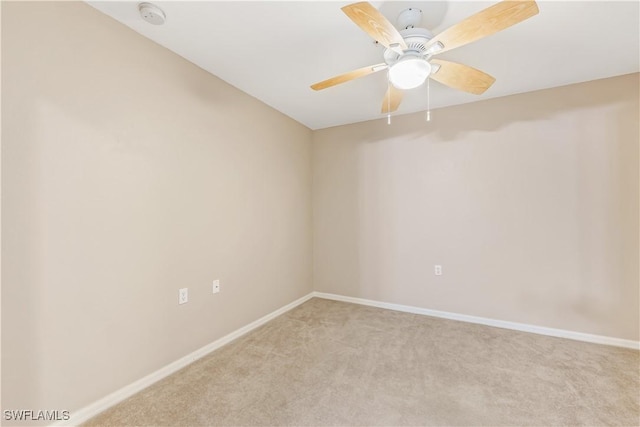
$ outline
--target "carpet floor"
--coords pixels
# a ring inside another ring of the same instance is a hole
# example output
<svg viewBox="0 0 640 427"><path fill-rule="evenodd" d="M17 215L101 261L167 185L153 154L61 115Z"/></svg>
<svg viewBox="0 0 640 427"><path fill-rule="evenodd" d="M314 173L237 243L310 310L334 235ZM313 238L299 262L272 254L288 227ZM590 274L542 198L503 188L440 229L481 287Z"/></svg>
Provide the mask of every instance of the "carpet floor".
<svg viewBox="0 0 640 427"><path fill-rule="evenodd" d="M215 426L354 426L465 425L507 426L600 425L633 426L640 425L640 357L638 351L575 341L314 298L233 342L219 349L88 421L87 426Z"/></svg>

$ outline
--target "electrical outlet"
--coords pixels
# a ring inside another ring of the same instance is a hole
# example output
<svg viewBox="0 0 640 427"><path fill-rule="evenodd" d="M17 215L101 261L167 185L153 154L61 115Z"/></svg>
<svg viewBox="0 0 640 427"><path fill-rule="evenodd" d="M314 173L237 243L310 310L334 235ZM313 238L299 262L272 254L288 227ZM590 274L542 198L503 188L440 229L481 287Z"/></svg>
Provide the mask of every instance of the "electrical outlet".
<svg viewBox="0 0 640 427"><path fill-rule="evenodd" d="M213 281L212 291L214 294L220 292L220 281L221 280L217 279Z"/></svg>
<svg viewBox="0 0 640 427"><path fill-rule="evenodd" d="M434 273L437 277L438 276L442 275L442 266L440 265L435 265L434 268Z"/></svg>
<svg viewBox="0 0 640 427"><path fill-rule="evenodd" d="M188 288L183 288L179 289L179 295L178 302L179 304L183 304L188 302Z"/></svg>

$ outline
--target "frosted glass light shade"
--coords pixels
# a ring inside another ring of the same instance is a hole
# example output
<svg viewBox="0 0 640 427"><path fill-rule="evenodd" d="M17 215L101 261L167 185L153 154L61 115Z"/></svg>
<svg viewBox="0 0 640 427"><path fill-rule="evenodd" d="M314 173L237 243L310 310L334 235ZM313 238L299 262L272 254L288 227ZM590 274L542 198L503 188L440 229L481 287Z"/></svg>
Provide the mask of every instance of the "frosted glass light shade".
<svg viewBox="0 0 640 427"><path fill-rule="evenodd" d="M401 59L390 67L389 72L389 80L397 89L411 89L419 86L424 83L431 71L431 65L423 58L410 56Z"/></svg>

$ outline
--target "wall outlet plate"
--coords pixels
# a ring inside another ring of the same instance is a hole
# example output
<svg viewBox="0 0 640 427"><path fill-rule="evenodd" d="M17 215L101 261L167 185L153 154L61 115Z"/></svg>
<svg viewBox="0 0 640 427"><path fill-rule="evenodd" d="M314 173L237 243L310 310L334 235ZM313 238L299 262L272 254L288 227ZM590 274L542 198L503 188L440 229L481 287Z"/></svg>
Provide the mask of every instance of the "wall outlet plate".
<svg viewBox="0 0 640 427"><path fill-rule="evenodd" d="M440 265L434 265L434 273L437 277L438 276L442 275L442 266Z"/></svg>
<svg viewBox="0 0 640 427"><path fill-rule="evenodd" d="M217 279L213 281L212 287L212 291L214 294L220 292L220 281L221 280Z"/></svg>
<svg viewBox="0 0 640 427"><path fill-rule="evenodd" d="M183 304L188 302L188 288L182 288L180 289L179 290L178 304Z"/></svg>

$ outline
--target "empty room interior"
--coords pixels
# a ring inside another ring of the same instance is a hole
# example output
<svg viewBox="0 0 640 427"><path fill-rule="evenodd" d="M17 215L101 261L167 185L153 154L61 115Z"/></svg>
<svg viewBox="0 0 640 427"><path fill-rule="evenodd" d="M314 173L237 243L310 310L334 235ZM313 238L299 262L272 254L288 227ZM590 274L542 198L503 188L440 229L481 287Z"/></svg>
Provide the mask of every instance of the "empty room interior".
<svg viewBox="0 0 640 427"><path fill-rule="evenodd" d="M640 176L640 3L636 1L153 1L1 1L1 425L175 426L464 426L640 426Z"/></svg>

